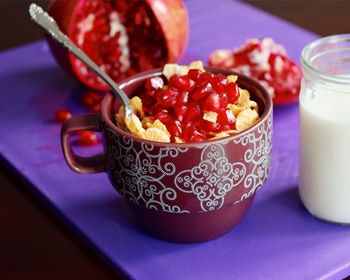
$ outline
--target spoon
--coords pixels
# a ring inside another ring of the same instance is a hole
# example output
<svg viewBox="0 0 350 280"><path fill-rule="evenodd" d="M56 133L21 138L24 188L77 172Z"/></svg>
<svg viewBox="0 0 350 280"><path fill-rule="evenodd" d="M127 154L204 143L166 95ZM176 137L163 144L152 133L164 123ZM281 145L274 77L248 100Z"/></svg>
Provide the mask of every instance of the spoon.
<svg viewBox="0 0 350 280"><path fill-rule="evenodd" d="M89 57L68 38L59 28L55 20L46 12L39 6L33 3L29 6L29 13L32 20L42 28L53 38L58 42L94 72L107 84L115 95L120 98L123 104L126 117L131 117L132 113L130 106L130 100L128 97L111 78L96 65Z"/></svg>

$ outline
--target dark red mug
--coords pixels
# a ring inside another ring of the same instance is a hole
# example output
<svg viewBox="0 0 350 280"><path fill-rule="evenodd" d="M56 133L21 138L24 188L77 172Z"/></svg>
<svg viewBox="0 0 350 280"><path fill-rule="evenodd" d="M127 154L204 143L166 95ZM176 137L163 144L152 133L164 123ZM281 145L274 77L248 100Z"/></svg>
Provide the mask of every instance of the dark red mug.
<svg viewBox="0 0 350 280"><path fill-rule="evenodd" d="M266 90L254 80L228 70L208 68L210 72L227 75L234 74L239 76L237 83L240 87L248 90L254 100L258 103L260 118L253 126L244 131L232 136L200 143L164 143L140 139L117 127L113 121L114 115L121 103L111 94L107 94L101 103L101 114L73 117L62 124L61 139L64 155L68 165L76 172L85 173L107 172L110 180L115 189L126 198L137 223L143 230L162 239L178 242L200 242L216 238L228 232L240 222L252 204L256 191L262 186L268 175L271 155L272 119L272 100ZM82 130L90 130L102 132L104 154L86 158L77 156L71 147L70 134ZM161 70L157 69L131 77L119 85L130 97L141 91L146 79L161 75Z"/></svg>

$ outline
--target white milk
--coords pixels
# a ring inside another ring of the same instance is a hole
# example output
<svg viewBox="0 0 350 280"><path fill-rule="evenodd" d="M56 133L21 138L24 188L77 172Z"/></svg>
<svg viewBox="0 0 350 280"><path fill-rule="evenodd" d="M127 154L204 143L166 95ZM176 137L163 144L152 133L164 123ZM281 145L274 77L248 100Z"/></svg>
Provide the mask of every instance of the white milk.
<svg viewBox="0 0 350 280"><path fill-rule="evenodd" d="M301 93L300 102L300 157L299 190L300 196L307 209L315 216L328 221L339 223L350 224L350 85L339 85L333 85L332 90L317 86L309 87L305 86Z"/></svg>

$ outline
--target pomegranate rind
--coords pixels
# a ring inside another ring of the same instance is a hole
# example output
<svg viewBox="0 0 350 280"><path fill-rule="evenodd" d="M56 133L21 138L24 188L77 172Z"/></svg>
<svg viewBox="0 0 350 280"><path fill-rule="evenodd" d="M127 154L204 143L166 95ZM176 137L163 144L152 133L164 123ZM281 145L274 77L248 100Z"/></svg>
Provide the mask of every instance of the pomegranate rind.
<svg viewBox="0 0 350 280"><path fill-rule="evenodd" d="M175 62L180 59L184 52L188 43L189 35L189 19L188 15L187 10L182 0L146 0L155 15L156 20L157 19L165 37L168 51L168 59L167 63Z"/></svg>

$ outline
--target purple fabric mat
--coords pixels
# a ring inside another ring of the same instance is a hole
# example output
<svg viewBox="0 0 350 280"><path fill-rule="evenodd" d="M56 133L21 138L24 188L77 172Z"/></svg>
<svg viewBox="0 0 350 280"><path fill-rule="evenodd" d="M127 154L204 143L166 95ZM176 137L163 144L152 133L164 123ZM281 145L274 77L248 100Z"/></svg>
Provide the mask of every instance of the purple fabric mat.
<svg viewBox="0 0 350 280"><path fill-rule="evenodd" d="M33 190L38 192L75 230L114 265L131 278L142 279L338 279L350 275L350 228L324 223L309 215L301 204L297 193L298 162L298 105L276 108L274 114L273 161L269 179L257 196L252 208L241 224L230 233L216 240L201 244L184 245L164 242L143 234L134 227L126 210L126 204L110 185L105 174L89 175L80 175L71 171L64 162L59 143L59 126L52 121L52 113L61 106L70 107L75 113L83 112L77 101L82 88L69 79L56 65L44 42L39 42L3 53L0 56L0 82L2 86L0 98L0 151L2 156L31 183ZM271 36L286 46L291 56L297 60L303 46L316 38L316 36L251 7L235 1L187 1L191 24L191 37L187 51L182 62L198 59L206 60L210 52L217 48L231 48L244 42L247 37Z"/></svg>

